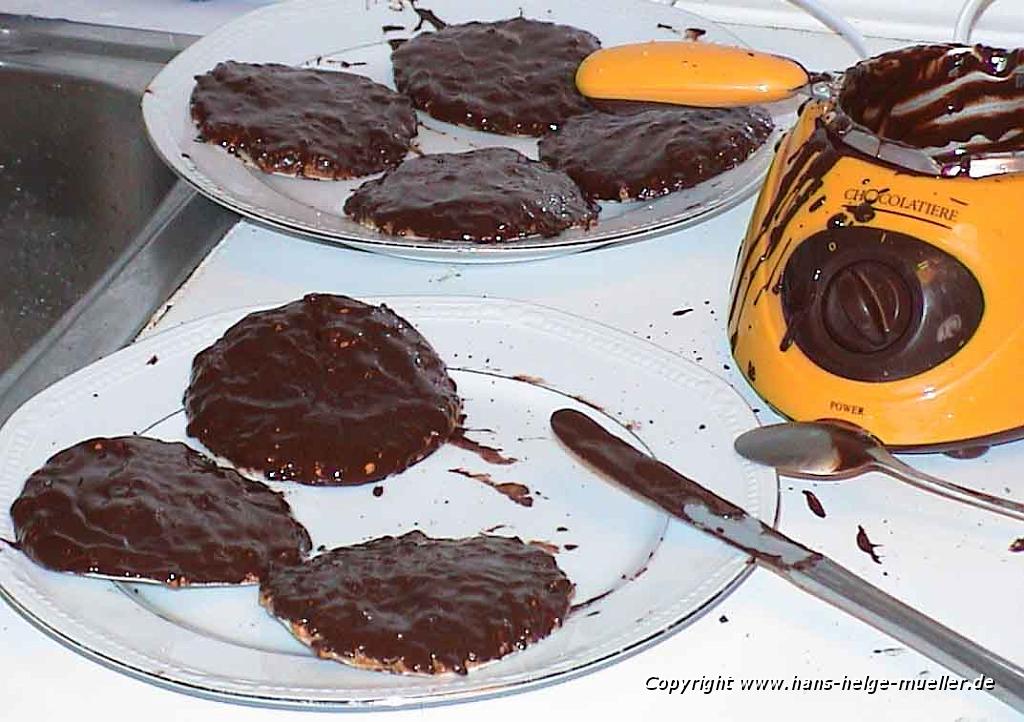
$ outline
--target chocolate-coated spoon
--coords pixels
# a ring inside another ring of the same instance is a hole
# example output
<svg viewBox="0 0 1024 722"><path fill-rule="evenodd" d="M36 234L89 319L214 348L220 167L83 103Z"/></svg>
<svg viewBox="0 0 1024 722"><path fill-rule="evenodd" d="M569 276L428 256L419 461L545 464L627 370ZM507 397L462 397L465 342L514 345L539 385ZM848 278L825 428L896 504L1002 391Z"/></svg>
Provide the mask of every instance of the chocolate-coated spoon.
<svg viewBox="0 0 1024 722"><path fill-rule="evenodd" d="M917 470L893 456L877 438L858 426L844 422L789 422L757 428L740 435L734 442L735 450L747 459L776 468L781 475L820 480L844 480L872 471L879 471L917 487L944 497L1018 520L1024 521L1024 504L964 487Z"/></svg>

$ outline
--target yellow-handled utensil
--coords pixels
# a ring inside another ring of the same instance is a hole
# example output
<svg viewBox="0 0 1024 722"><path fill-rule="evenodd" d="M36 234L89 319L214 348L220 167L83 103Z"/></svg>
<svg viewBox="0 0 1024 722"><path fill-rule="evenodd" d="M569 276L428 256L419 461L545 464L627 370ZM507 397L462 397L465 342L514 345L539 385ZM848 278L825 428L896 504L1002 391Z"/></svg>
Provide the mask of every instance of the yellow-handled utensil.
<svg viewBox="0 0 1024 722"><path fill-rule="evenodd" d="M576 73L576 84L581 94L593 98L659 102L708 107L729 107L772 102L788 98L806 87L810 81L807 71L794 60L771 54L718 44L688 41L656 41L600 49L583 60Z"/></svg>

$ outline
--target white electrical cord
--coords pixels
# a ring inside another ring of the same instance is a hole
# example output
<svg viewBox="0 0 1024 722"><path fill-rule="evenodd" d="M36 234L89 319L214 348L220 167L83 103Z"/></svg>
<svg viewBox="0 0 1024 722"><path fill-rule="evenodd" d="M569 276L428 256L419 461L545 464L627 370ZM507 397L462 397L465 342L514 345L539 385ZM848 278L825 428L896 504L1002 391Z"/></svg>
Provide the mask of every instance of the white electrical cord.
<svg viewBox="0 0 1024 722"><path fill-rule="evenodd" d="M788 1L816 19L842 37L853 49L861 59L867 58L870 54L867 49L864 37L847 21L826 8L817 0L788 0Z"/></svg>
<svg viewBox="0 0 1024 722"><path fill-rule="evenodd" d="M967 44L969 40L975 24L983 12L991 5L994 0L966 0L959 13L955 26L953 38L955 42Z"/></svg>

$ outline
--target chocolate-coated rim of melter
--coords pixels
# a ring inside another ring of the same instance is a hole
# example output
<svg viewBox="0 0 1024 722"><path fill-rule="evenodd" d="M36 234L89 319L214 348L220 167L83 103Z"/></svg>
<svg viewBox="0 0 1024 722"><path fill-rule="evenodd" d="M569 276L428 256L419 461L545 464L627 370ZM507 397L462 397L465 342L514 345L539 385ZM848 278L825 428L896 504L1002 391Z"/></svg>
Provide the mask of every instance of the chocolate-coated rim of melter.
<svg viewBox="0 0 1024 722"><path fill-rule="evenodd" d="M844 106L844 97L856 90L856 84L869 82L874 68L879 67L878 73L884 78L886 66L898 74L906 64L898 62L915 52L943 51L946 57L953 51L961 49L974 58L977 54L1024 53L981 44L933 43L904 47L882 53L863 60L841 74L831 85L828 99L830 110L823 119L832 135L854 155L872 163L878 163L902 171L939 177L962 177L965 163L976 164L980 161L995 160L997 166L970 177L978 177L1024 172L1024 150L980 149L959 156L955 150L971 141L951 142L943 147L913 145L901 140L889 138L865 124ZM1017 145L1024 145L1024 136L1018 135ZM998 146L998 142L991 140L991 145ZM859 95L849 95L854 100ZM1024 63L1016 68L1024 68Z"/></svg>

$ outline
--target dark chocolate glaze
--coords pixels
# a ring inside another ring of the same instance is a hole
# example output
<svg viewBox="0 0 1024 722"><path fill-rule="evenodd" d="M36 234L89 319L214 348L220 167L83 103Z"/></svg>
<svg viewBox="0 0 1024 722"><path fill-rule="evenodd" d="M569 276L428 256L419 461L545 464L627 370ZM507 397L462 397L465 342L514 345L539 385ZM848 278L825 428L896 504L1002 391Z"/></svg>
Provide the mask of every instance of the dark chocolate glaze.
<svg viewBox="0 0 1024 722"><path fill-rule="evenodd" d="M806 490L801 491L805 497L808 508L819 518L826 518L826 512L818 497L811 491Z"/></svg>
<svg viewBox="0 0 1024 722"><path fill-rule="evenodd" d="M519 461L514 457L506 456L500 448L488 446L465 436L465 429L460 427L449 439L448 443L460 448L470 451L478 455L480 458L488 463L498 465L510 465Z"/></svg>
<svg viewBox="0 0 1024 722"><path fill-rule="evenodd" d="M396 86L411 98L416 107L441 120L498 133L518 135L540 135L558 127L562 120L590 109L587 101L575 88L575 72L581 61L601 46L599 40L589 33L572 27L522 18L494 22L475 22L448 26L435 32L421 34L396 48L392 55Z"/></svg>
<svg viewBox="0 0 1024 722"><path fill-rule="evenodd" d="M354 546L334 549L301 564L273 566L261 586L261 603L273 614L290 623L299 638L311 646L318 655L363 667L398 672L429 674L453 672L465 675L469 667L502 657L542 639L562 624L569 610L574 585L559 568L552 555L517 538L483 536L461 539L431 539L417 530L398 537L384 537Z"/></svg>
<svg viewBox="0 0 1024 722"><path fill-rule="evenodd" d="M407 160L381 178L367 181L350 196L344 206L345 213L357 221L391 235L488 243L533 236L551 237L571 227L589 227L595 223L599 209L595 203L585 198L569 176L508 148L487 148L463 153L429 155Z"/></svg>
<svg viewBox="0 0 1024 722"><path fill-rule="evenodd" d="M970 46L943 44L908 47L862 61L846 72L838 104L852 120L884 138L920 148L942 148L955 143L958 153L1021 150L1024 146L1024 84L1020 83L1024 50L1007 50L980 45Z"/></svg>
<svg viewBox="0 0 1024 722"><path fill-rule="evenodd" d="M448 471L483 483L514 502L525 507L532 507L534 501L527 486L517 482L496 482L490 474L482 472L474 472L460 467L448 469Z"/></svg>
<svg viewBox="0 0 1024 722"><path fill-rule="evenodd" d="M635 112L592 112L567 120L558 131L541 138L538 155L545 162L564 171L591 197L610 200L650 199L696 185L737 166L766 141L774 126L768 114L756 108L732 108L724 109L663 106Z"/></svg>
<svg viewBox="0 0 1024 722"><path fill-rule="evenodd" d="M221 145L231 153L249 161L262 171L319 179L343 179L372 174L394 166L404 158L417 131L416 115L407 98L360 75L344 72L297 68L275 64L249 64L230 61L220 63L210 72L197 76L191 99L191 113L204 141Z"/></svg>
<svg viewBox="0 0 1024 722"><path fill-rule="evenodd" d="M462 405L444 364L426 340L406 321L385 306L371 306L341 295L311 294L281 307L249 314L193 360L191 382L185 394L188 434L240 467L260 471L271 479L318 485L353 485L378 480L400 471L431 453L455 431Z"/></svg>
<svg viewBox="0 0 1024 722"><path fill-rule="evenodd" d="M858 524L858 532L856 537L856 541L858 548L870 556L872 560L877 564L882 564L881 559L874 550L881 545L872 543L863 527Z"/></svg>
<svg viewBox="0 0 1024 722"><path fill-rule="evenodd" d="M153 580L174 586L202 583L240 583L257 581L269 563L297 563L312 546L308 532L293 518L283 495L227 469L181 443L169 443L141 436L89 439L56 454L29 478L10 510L20 548L37 563L54 570Z"/></svg>

